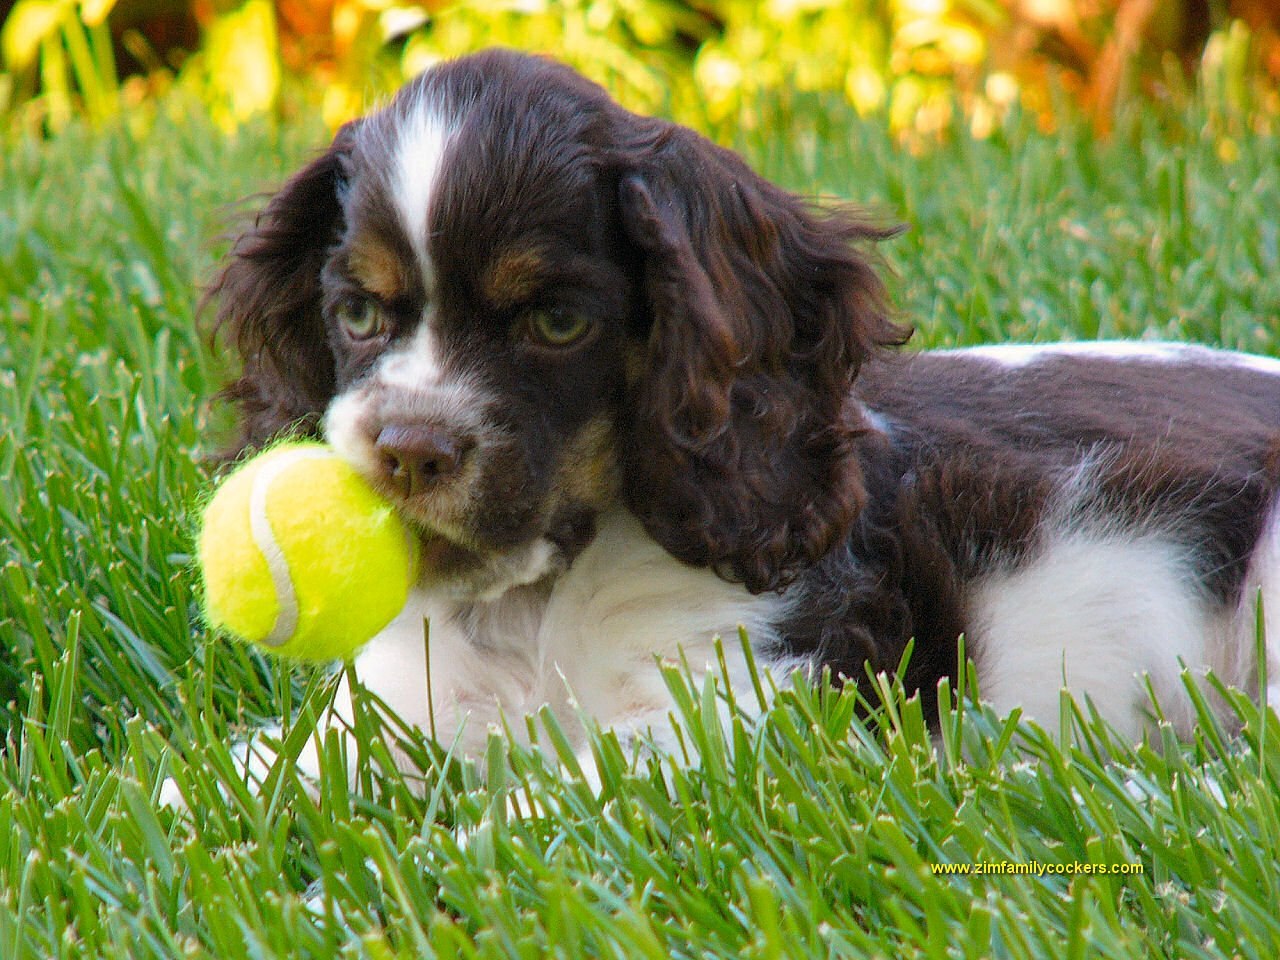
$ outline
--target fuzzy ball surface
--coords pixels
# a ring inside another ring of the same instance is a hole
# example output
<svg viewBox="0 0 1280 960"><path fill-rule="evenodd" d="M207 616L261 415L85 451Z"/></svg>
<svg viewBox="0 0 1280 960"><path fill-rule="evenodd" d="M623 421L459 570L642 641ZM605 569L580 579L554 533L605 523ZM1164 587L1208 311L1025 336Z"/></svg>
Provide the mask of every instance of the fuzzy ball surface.
<svg viewBox="0 0 1280 960"><path fill-rule="evenodd" d="M202 576L204 615L209 626L259 644L275 655L310 661L347 659L402 611L416 573L416 541L394 510L351 466L326 445L309 442L286 442L271 448L241 465L221 483L203 510L198 541L198 561Z"/></svg>

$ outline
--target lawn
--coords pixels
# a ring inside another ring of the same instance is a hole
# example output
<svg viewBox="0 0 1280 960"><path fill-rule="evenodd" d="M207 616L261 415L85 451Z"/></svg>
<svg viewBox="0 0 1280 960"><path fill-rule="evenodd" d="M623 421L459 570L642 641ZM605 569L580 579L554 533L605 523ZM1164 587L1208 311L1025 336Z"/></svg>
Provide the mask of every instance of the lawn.
<svg viewBox="0 0 1280 960"><path fill-rule="evenodd" d="M1077 712L1069 745L947 694L936 748L918 706L887 680L861 689L875 709L864 723L853 690L785 688L762 720L719 730L715 698L755 699L757 691L694 686L672 674L687 739L705 758L697 769L662 758L631 762L607 733L597 741L605 786L599 796L557 766L494 741L479 769L443 756L362 700L357 786L325 777L316 797L283 762L258 796L238 784L226 744L267 717L296 714L285 749L296 754L333 685L330 675L288 670L204 633L193 605L188 511L207 478L200 461L227 426L226 411L207 403L227 371L195 326L194 304L220 253L239 198L270 187L322 141L317 124L300 122L221 135L197 108L172 98L103 132L76 125L49 142L0 133L0 736L0 958L295 957L1254 957L1275 960L1280 926L1280 725L1240 693L1229 694L1243 732L1230 735L1206 715L1195 743L1121 744ZM1052 135L1017 117L985 142L959 135L924 153L897 148L880 123L800 101L737 143L763 172L796 189L849 198L912 227L884 248L897 304L917 328L916 345L1136 336L1194 340L1280 355L1280 145L1275 138L1207 125L1204 111L1126 117L1106 144L1071 123ZM375 760L396 743L422 764L417 778L383 772ZM166 775L178 782L191 808L179 814L156 800ZM330 767L339 766L337 739L324 744Z"/></svg>

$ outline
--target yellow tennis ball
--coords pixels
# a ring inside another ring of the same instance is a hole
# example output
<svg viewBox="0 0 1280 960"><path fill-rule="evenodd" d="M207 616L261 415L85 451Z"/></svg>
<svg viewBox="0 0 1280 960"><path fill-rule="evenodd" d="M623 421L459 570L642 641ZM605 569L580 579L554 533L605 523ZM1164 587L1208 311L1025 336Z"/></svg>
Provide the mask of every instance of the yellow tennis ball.
<svg viewBox="0 0 1280 960"><path fill-rule="evenodd" d="M241 465L221 483L203 511L198 541L198 559L202 574L204 611L207 624L263 646L280 656L315 661L347 658L402 611L416 572L416 542L389 503L379 496L350 465L328 446L312 442L287 442L274 447Z"/></svg>

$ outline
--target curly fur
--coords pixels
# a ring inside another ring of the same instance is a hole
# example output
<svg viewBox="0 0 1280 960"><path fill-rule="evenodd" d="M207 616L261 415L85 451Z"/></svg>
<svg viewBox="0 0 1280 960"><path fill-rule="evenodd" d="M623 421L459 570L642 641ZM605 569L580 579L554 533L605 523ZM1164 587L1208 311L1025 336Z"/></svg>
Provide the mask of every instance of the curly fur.
<svg viewBox="0 0 1280 960"><path fill-rule="evenodd" d="M287 428L314 435L320 418L335 392L334 358L321 315L321 272L341 225L340 187L351 130L343 129L330 148L292 177L258 214L251 228L239 235L223 267L206 291L202 306L217 305L213 339L226 338L242 360L242 372L222 393L224 399L237 403L242 413L241 434L232 454L247 446L256 446Z"/></svg>
<svg viewBox="0 0 1280 960"><path fill-rule="evenodd" d="M848 529L864 500L854 441L864 428L850 392L860 365L880 348L903 343L908 333L890 321L881 283L859 244L895 233L855 218L845 210L819 211L758 177L736 156L686 131L666 127L632 154L620 187L623 229L644 254L644 284L652 316L645 375L634 388L632 430L626 448L635 454L626 471L628 503L652 535L677 557L745 583L753 592L780 588L829 551Z"/></svg>

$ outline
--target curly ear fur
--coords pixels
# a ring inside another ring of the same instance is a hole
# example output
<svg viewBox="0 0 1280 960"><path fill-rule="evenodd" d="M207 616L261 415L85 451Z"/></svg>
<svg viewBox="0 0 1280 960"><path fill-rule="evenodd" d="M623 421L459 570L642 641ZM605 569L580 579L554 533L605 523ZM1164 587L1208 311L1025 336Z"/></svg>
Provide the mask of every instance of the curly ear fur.
<svg viewBox="0 0 1280 960"><path fill-rule="evenodd" d="M754 174L737 156L684 129L665 124L651 129L647 143L636 148L620 183L619 209L627 235L640 252L652 321L644 373L632 387L625 489L629 504L655 539L680 560L709 567L756 592L780 588L844 537L863 503L863 483L853 441L865 428L851 388L861 362L881 347L903 343L909 335L888 317L883 287L870 262L853 248L854 242L884 239L898 231L872 226L840 211L820 212Z"/></svg>
<svg viewBox="0 0 1280 960"><path fill-rule="evenodd" d="M204 303L217 302L213 340L223 337L239 353L242 363L241 375L224 389L221 396L238 404L242 412L241 435L232 455L247 446L257 446L288 426L312 433L334 389L334 359L328 344L321 312L321 271L328 251L338 239L342 216L339 191L352 130L342 128L329 150L292 177L257 216L252 227L237 239L224 266L205 294Z"/></svg>

